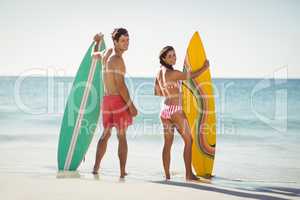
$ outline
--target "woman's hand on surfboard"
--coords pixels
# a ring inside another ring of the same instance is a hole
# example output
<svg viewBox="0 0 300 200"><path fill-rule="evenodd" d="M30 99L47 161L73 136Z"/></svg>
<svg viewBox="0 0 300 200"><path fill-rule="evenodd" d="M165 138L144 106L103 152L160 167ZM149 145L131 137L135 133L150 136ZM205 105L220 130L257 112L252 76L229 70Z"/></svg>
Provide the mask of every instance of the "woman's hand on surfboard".
<svg viewBox="0 0 300 200"><path fill-rule="evenodd" d="M195 78L197 77L206 71L209 67L209 62L210 61L206 60L205 61L202 67L201 67L197 70L193 72L191 72L191 71L187 73L188 75L187 79L188 78Z"/></svg>
<svg viewBox="0 0 300 200"><path fill-rule="evenodd" d="M204 70L208 69L210 65L209 66L209 62L210 61L206 60L205 61L202 68L206 69Z"/></svg>

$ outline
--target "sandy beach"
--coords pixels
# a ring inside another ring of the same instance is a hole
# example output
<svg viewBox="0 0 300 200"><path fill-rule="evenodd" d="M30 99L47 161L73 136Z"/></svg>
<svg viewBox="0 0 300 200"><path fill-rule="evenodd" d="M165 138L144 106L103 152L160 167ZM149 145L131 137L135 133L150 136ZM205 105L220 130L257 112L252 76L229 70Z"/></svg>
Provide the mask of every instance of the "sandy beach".
<svg viewBox="0 0 300 200"><path fill-rule="evenodd" d="M300 200L300 0L247 0L212 1L200 0L170 1L153 0L149 1L104 1L98 0L74 1L0 0L1 32L0 39L0 200L185 200ZM191 178L191 171L197 175L212 178L198 181L186 181L186 176ZM112 125L123 129L113 129L106 146L107 130ZM91 171L97 171L100 156L99 175L93 175ZM124 133L124 124L131 124ZM59 172L59 170L78 170L71 172ZM124 179L120 179L125 173L129 173ZM171 180L164 179L170 176Z"/></svg>
<svg viewBox="0 0 300 200"><path fill-rule="evenodd" d="M96 178L89 174L82 175L78 178L57 178L53 175L43 176L19 174L1 174L0 185L1 198L4 199L64 199L68 198L69 199L127 199L172 199L179 200L188 198L191 199L229 199L233 200L238 199L272 199L276 200L287 199L300 199L300 189L293 191L281 191L277 188L262 189L261 191L249 191L241 189L235 189L217 186L212 184L180 182L174 181L156 181L150 182L126 180L120 180L116 177Z"/></svg>
<svg viewBox="0 0 300 200"><path fill-rule="evenodd" d="M62 114L64 108L63 99L58 96L53 97L58 107L54 108L60 112L35 115L24 112L13 103L14 97L13 88L16 78L4 77L0 82L8 87L4 87L6 96L0 98L3 105L0 114L0 124L2 124L0 136L0 189L1 199L17 200L22 199L84 199L154 199L254 199L300 199L299 134L298 92L300 84L298 80L288 81L289 99L292 106L289 107L288 129L287 133L278 133L255 118L247 115L251 112L249 98L242 95L244 90L249 91L260 80L215 80L219 89L226 83L234 83L235 87L230 90L231 98L227 99L225 106L227 110L221 115L217 115L225 127L218 129L216 159L213 173L215 177L211 180L211 184L186 182L184 178L185 172L182 154L184 145L180 136L176 132L172 149L171 172L172 179L168 182L164 181L164 176L161 155L163 144L163 137L158 116L160 101L151 97L146 96L136 100L143 102L143 109L150 108L158 112L140 115L135 121L134 125L128 131L128 155L127 170L129 174L124 182L119 180L119 163L117 150L118 142L114 131L108 145L106 154L101 164L100 177L94 177L91 173L95 159L96 146L102 130L97 130L83 163L79 167L77 173L65 177L61 174L57 174L57 147ZM24 94L28 106L35 107L42 107L45 103L45 86L48 79L38 78L31 78L24 86L28 87L28 92ZM138 78L133 80L135 86L145 83L152 83L153 79ZM272 99L272 95L267 94L258 100L259 105L263 105L265 99ZM72 84L72 78L56 79L55 85L64 81ZM152 94L152 88L145 88L142 94ZM228 127L233 127L235 132L229 132ZM273 112L272 108L266 107L268 112ZM222 105L219 98L216 105Z"/></svg>

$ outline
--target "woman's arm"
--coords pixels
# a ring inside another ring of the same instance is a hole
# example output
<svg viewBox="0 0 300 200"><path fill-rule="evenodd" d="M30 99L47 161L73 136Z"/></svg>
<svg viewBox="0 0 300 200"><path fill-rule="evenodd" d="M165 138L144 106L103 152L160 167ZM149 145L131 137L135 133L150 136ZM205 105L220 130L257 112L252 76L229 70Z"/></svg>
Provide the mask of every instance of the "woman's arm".
<svg viewBox="0 0 300 200"><path fill-rule="evenodd" d="M209 64L208 60L206 60L203 66L199 69L193 72L187 71L189 72L183 72L176 70L171 71L169 77L170 79L174 81L179 80L186 80L192 78L194 78L200 75L209 68Z"/></svg>
<svg viewBox="0 0 300 200"><path fill-rule="evenodd" d="M159 85L157 78L155 80L154 91L154 95L157 96L163 96L163 94Z"/></svg>

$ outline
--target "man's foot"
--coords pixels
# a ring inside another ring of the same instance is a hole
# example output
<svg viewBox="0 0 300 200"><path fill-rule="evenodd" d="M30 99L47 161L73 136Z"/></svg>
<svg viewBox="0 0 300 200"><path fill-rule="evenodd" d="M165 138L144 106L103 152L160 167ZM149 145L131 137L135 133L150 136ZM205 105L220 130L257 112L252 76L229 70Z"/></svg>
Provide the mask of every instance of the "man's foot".
<svg viewBox="0 0 300 200"><path fill-rule="evenodd" d="M126 171L125 173L121 173L120 178L125 178L126 175L127 177L128 173Z"/></svg>
<svg viewBox="0 0 300 200"><path fill-rule="evenodd" d="M92 173L92 174L97 175L99 170L99 166L94 165L94 167Z"/></svg>
<svg viewBox="0 0 300 200"><path fill-rule="evenodd" d="M92 171L93 176L94 175L98 175L99 174L98 171Z"/></svg>

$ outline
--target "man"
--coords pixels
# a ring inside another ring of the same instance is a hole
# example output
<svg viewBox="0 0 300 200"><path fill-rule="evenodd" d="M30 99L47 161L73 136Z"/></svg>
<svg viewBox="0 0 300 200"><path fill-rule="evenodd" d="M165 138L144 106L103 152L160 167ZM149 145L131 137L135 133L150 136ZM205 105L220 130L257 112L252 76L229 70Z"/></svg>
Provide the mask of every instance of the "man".
<svg viewBox="0 0 300 200"><path fill-rule="evenodd" d="M128 89L125 83L125 77L126 69L122 54L128 49L129 41L129 36L127 30L123 28L113 30L112 37L114 45L114 54L110 57L113 50L109 49L103 59L104 66L103 71L104 95L101 107L102 111L103 123L104 130L102 135L98 142L95 163L93 171L93 174L98 174L100 163L106 151L107 143L111 135L112 128L115 127L117 130L117 134L119 142L118 149L118 154L120 162L120 178L124 178L127 174L125 169L127 157L127 146L126 131L128 126L132 124L132 117L137 116L137 110L132 101L129 95ZM94 38L97 44L103 39L100 35L96 35Z"/></svg>

